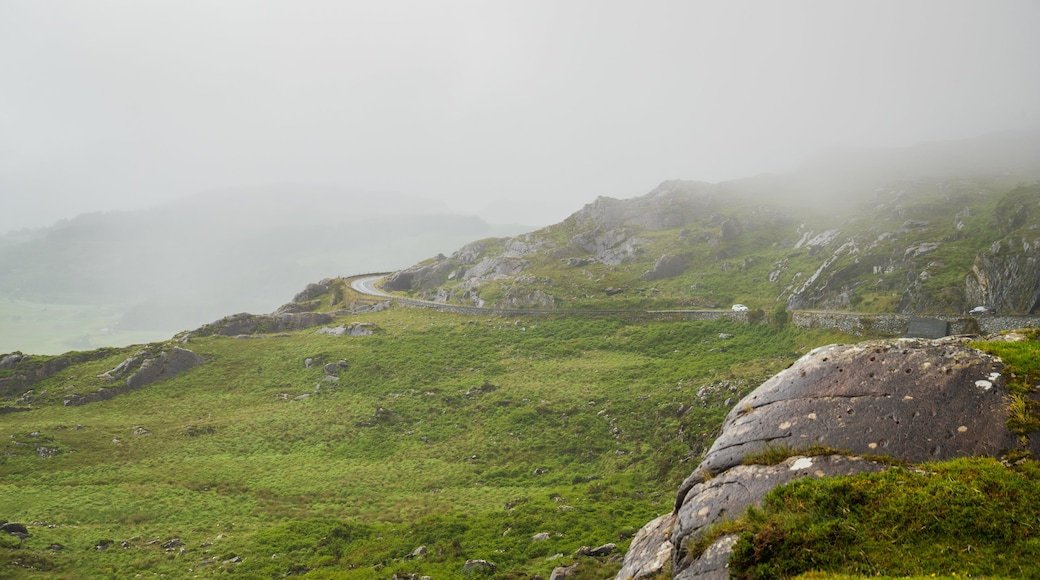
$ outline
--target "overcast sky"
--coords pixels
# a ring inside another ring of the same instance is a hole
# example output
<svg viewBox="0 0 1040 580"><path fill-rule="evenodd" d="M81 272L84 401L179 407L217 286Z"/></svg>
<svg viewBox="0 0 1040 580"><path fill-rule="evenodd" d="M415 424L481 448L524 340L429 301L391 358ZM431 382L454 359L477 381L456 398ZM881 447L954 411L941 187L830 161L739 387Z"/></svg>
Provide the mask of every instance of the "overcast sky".
<svg viewBox="0 0 1040 580"><path fill-rule="evenodd" d="M827 146L897 146L1040 126L1040 3L1035 0L759 1L478 1L0 0L0 231L45 224L86 211L141 207L213 189L279 183L321 183L373 191L394 191L444 201L451 209L540 226L557 221L601 195L632 198L671 178L717 181L792 168Z"/></svg>

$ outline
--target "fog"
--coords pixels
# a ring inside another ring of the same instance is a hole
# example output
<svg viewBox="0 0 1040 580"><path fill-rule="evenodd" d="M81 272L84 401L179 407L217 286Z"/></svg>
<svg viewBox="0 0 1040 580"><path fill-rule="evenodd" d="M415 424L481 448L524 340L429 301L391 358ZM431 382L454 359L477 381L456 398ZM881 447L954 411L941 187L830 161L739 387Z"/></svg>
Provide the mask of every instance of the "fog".
<svg viewBox="0 0 1040 580"><path fill-rule="evenodd" d="M185 1L6 0L0 4L0 232L49 224L87 211L142 208L212 190L293 183L406 193L491 222L545 225L559 220L598 196L633 197L672 177L717 181L792 168L828 147L902 146L1040 126L1040 3L1033 1L695 2L523 1L264 2L255 0Z"/></svg>

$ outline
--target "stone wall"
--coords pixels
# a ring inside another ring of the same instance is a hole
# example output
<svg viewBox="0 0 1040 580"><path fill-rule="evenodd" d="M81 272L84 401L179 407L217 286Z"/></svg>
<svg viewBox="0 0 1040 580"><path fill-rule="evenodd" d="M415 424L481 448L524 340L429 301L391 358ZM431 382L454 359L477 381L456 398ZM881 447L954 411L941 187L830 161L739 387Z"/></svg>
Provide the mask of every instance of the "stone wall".
<svg viewBox="0 0 1040 580"><path fill-rule="evenodd" d="M879 335L900 336L906 333L914 316L901 314L864 314L837 312L791 311L791 323L801 328L832 328L854 335ZM1029 327L1040 327L1040 316L989 316L937 315L921 317L945 321L950 323L950 334L986 334Z"/></svg>

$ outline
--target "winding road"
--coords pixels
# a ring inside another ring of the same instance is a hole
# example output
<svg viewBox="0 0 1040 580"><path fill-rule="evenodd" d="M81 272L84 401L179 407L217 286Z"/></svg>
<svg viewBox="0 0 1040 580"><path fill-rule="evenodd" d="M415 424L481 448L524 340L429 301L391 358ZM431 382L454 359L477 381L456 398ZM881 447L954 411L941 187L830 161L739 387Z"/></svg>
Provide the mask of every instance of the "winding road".
<svg viewBox="0 0 1040 580"><path fill-rule="evenodd" d="M352 289L362 294L387 298L398 298L376 288L375 284L386 276L384 275L372 275L353 279L350 284Z"/></svg>

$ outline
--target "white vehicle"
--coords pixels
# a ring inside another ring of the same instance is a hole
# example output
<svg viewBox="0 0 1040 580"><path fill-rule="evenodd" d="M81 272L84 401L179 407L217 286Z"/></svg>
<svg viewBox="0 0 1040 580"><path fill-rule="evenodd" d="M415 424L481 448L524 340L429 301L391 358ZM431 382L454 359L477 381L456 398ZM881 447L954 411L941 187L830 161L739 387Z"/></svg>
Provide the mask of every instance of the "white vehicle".
<svg viewBox="0 0 1040 580"><path fill-rule="evenodd" d="M748 307L742 304L735 304L731 307L733 311L748 311Z"/></svg>

